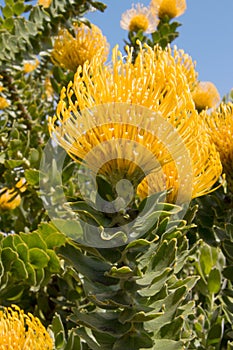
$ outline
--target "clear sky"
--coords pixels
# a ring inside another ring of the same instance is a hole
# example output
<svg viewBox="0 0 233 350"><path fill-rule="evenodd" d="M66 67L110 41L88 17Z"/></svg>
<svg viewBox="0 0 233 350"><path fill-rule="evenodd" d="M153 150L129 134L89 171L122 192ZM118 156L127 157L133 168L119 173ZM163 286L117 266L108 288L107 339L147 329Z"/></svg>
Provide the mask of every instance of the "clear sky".
<svg viewBox="0 0 233 350"><path fill-rule="evenodd" d="M198 73L199 80L206 81L212 81L218 89L221 96L229 92L233 87L233 0L187 0L187 8L186 12L175 20L179 21L183 26L179 28L180 36L173 43L187 52L196 62L196 69ZM137 1L127 0L105 0L104 3L108 6L104 13L96 12L91 13L87 16L89 20L100 27L107 38L112 47L119 43L122 48L124 44L123 39L127 39L127 31L120 28L121 13L130 8L133 2L137 4ZM146 0L140 0L145 5L149 5L150 1Z"/></svg>
<svg viewBox="0 0 233 350"><path fill-rule="evenodd" d="M218 89L221 96L223 96L233 88L233 0L187 0L187 8L186 12L175 20L179 21L183 26L179 28L180 36L173 43L187 52L196 62L196 68L199 74L199 79L203 81L212 81ZM134 0L101 0L108 6L104 13L97 12L89 13L87 16L89 20L100 27L113 48L118 43L123 50L124 43L122 39L127 39L127 31L120 28L120 21L122 13L131 7L132 3L138 3ZM145 5L149 5L150 0L139 0ZM0 4L3 5L3 0L0 0Z"/></svg>

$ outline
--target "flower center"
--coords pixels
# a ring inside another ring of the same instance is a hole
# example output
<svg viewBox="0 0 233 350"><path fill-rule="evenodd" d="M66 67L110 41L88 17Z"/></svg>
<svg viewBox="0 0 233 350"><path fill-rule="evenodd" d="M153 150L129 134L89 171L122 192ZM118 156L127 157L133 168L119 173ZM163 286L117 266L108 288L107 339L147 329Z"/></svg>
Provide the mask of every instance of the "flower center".
<svg viewBox="0 0 233 350"><path fill-rule="evenodd" d="M166 15L170 17L171 18L173 18L177 16L178 10L177 12L177 7L176 2L169 0L163 0L162 3L159 8L159 14L158 12L159 18L163 18Z"/></svg>
<svg viewBox="0 0 233 350"><path fill-rule="evenodd" d="M148 19L145 15L141 14L137 14L139 15L135 15L131 20L129 26L129 30L131 31L138 32L140 30L146 31L148 29L149 23Z"/></svg>

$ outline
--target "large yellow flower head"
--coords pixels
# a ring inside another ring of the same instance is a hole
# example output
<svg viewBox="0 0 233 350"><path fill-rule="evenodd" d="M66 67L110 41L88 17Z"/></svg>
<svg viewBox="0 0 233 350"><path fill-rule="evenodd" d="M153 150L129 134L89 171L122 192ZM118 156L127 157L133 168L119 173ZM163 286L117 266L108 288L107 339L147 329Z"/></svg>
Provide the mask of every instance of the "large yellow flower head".
<svg viewBox="0 0 233 350"><path fill-rule="evenodd" d="M126 59L115 47L112 58L112 66L103 66L97 58L79 68L72 83L62 90L55 118L50 118L50 132L62 147L77 161L84 160L93 171L99 161L103 165L99 167L99 172L108 178L110 182L116 183L122 177L132 181L135 187L151 172L157 172L172 163L175 157L181 157L180 151L186 149L193 165L199 169L187 169L200 178L195 180L199 185L198 191L202 193L208 192L221 173L221 166L219 155L210 143L199 122L199 116L195 108L189 86L195 84L196 75L193 67L190 63L190 58L181 51L168 49L164 51L158 47L152 48L147 46L140 51L134 64L133 53L129 49ZM192 177L191 187L194 181Z"/></svg>
<svg viewBox="0 0 233 350"><path fill-rule="evenodd" d="M206 112L205 116L205 120L208 127L208 131L210 135L212 140L220 154L221 161L223 166L223 171L226 175L227 185L228 189L233 193L233 103L229 102L228 104L222 104L209 115Z"/></svg>
<svg viewBox="0 0 233 350"><path fill-rule="evenodd" d="M150 5L151 9L152 12L157 13L159 18L162 18L166 16L172 18L180 16L185 12L186 8L186 0L152 0Z"/></svg>
<svg viewBox="0 0 233 350"><path fill-rule="evenodd" d="M132 4L132 8L123 13L122 16L120 23L121 27L126 30L130 31L137 32L141 30L146 33L151 33L155 31L157 27L158 21L158 17L156 13L152 12L151 11L149 7L145 7L139 3L134 6Z"/></svg>
<svg viewBox="0 0 233 350"><path fill-rule="evenodd" d="M75 36L73 36L69 33L67 29L61 29L58 34L55 40L53 50L51 56L52 61L56 64L66 69L76 72L78 66L83 65L85 61L91 61L96 54L103 63L107 60L109 49L109 45L105 36L103 36L102 31L96 26L93 23L90 28L87 25L83 24L80 25L74 24L74 30Z"/></svg>
<svg viewBox="0 0 233 350"><path fill-rule="evenodd" d="M31 314L25 314L24 311L15 305L12 305L12 307L6 307L0 311L0 350L53 350L53 343L51 338L39 319Z"/></svg>
<svg viewBox="0 0 233 350"><path fill-rule="evenodd" d="M196 86L192 94L193 98L196 108L200 111L207 108L207 109L215 107L220 101L220 96L218 91L215 85L211 82L205 81L207 82L201 81Z"/></svg>

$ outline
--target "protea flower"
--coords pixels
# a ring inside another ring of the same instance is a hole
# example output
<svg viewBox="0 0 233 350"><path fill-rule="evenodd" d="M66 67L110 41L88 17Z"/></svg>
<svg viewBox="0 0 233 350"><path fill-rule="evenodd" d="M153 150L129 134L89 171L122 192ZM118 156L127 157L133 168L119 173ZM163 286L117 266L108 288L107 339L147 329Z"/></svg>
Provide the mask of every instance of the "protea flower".
<svg viewBox="0 0 233 350"><path fill-rule="evenodd" d="M85 61L91 61L94 56L98 55L100 60L103 62L105 62L107 58L109 50L109 46L105 36L103 36L102 31L92 23L91 28L84 24L78 25L74 23L74 30L75 36L73 36L69 33L67 29L61 29L55 39L53 50L51 56L52 60L55 64L59 65L64 68L68 69L75 72L78 67L83 65Z"/></svg>
<svg viewBox="0 0 233 350"><path fill-rule="evenodd" d="M210 136L212 141L215 145L220 154L221 161L223 166L223 171L226 175L227 185L228 189L233 193L233 103L229 102L227 105L223 103L209 115L210 114L205 113L205 121L207 125Z"/></svg>
<svg viewBox="0 0 233 350"><path fill-rule="evenodd" d="M204 82L200 81L196 86L192 94L195 105L198 111L215 107L220 101L220 96L218 91L216 87L212 82L207 82L209 81Z"/></svg>
<svg viewBox="0 0 233 350"><path fill-rule="evenodd" d="M221 163L218 153L205 133L198 114L195 108L189 87L196 84L196 76L193 65L190 64L190 59L182 51L173 53L170 48L164 51L158 47L153 48L147 47L141 49L134 64L130 50L125 60L116 47L113 51L112 66L103 66L98 57L77 70L74 80L62 91L55 118L50 118L49 127L51 133L72 158L79 162L84 161L88 167L97 172L96 167L114 186L121 178L125 178L133 183L135 189L143 179L151 173L166 169L174 169L168 174L175 179L168 183L177 188L181 184L175 180L183 174L191 174L188 185L192 196L197 196L208 192L221 174ZM190 165L184 169L180 166L182 157L190 158ZM180 167L178 176L175 167ZM187 65L191 72L187 73Z"/></svg>
<svg viewBox="0 0 233 350"><path fill-rule="evenodd" d="M121 27L126 30L130 31L137 32L141 30L146 33L151 33L155 31L157 27L158 21L158 17L156 13L152 12L151 11L149 7L144 6L139 3L134 6L133 4L132 8L123 13L122 16L120 23Z"/></svg>
<svg viewBox="0 0 233 350"><path fill-rule="evenodd" d="M16 350L53 350L53 343L51 338L39 319L31 314L26 314L17 305L12 305L12 307L4 307L0 312L0 349L3 350L13 349Z"/></svg>
<svg viewBox="0 0 233 350"><path fill-rule="evenodd" d="M158 18L162 18L166 16L172 18L180 16L185 12L186 8L186 0L152 0L150 5L152 13L153 12L158 13Z"/></svg>
<svg viewBox="0 0 233 350"><path fill-rule="evenodd" d="M25 179L21 178L16 184L15 187L11 188L4 187L0 189L0 209L5 210L12 210L19 206L21 202L21 199L20 192L24 192L26 189Z"/></svg>

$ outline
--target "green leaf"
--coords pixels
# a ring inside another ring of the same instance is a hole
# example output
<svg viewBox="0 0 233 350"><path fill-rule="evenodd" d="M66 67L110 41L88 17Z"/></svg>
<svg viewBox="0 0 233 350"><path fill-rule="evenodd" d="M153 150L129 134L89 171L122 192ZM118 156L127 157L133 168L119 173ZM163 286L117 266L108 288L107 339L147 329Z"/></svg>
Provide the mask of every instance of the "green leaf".
<svg viewBox="0 0 233 350"><path fill-rule="evenodd" d="M30 285L35 286L36 284L36 274L35 270L31 264L27 262L26 265L26 267L28 275L28 283L30 283Z"/></svg>
<svg viewBox="0 0 233 350"><path fill-rule="evenodd" d="M33 186L34 186L39 184L39 171L36 169L26 169L25 172L25 177L28 183L29 184Z"/></svg>
<svg viewBox="0 0 233 350"><path fill-rule="evenodd" d="M233 242L232 242L229 240L224 240L222 243L222 247L224 255L226 255L227 258L232 262L233 262Z"/></svg>
<svg viewBox="0 0 233 350"><path fill-rule="evenodd" d="M20 300L21 297L24 291L25 287L24 285L16 285L18 286L14 286L9 289L11 290L7 290L7 291L4 296L6 300L10 301L13 302L11 301L16 301Z"/></svg>
<svg viewBox="0 0 233 350"><path fill-rule="evenodd" d="M5 164L11 169L14 169L16 167L22 166L21 165L25 162L22 160L6 160Z"/></svg>
<svg viewBox="0 0 233 350"><path fill-rule="evenodd" d="M7 29L9 31L11 31L14 27L14 22L13 18L10 17L6 19L3 23L3 27Z"/></svg>
<svg viewBox="0 0 233 350"><path fill-rule="evenodd" d="M77 334L76 335L72 329L71 332L69 334L68 340L64 350L82 350L82 347L80 338Z"/></svg>
<svg viewBox="0 0 233 350"><path fill-rule="evenodd" d="M226 267L223 269L223 276L228 279L232 281L233 281L233 265L230 265Z"/></svg>
<svg viewBox="0 0 233 350"><path fill-rule="evenodd" d="M180 340L180 337L184 322L184 319L182 315L173 320L171 323L165 325L161 328L159 333L162 339L163 338L175 340Z"/></svg>
<svg viewBox="0 0 233 350"><path fill-rule="evenodd" d="M14 5L14 0L5 0L5 4L10 6L10 7Z"/></svg>
<svg viewBox="0 0 233 350"><path fill-rule="evenodd" d="M208 275L210 272L213 266L212 255L211 251L211 247L205 244L201 249L199 260L200 264L202 270L204 275Z"/></svg>
<svg viewBox="0 0 233 350"><path fill-rule="evenodd" d="M76 309L74 309L74 314L73 314L69 317L71 321L77 323L75 324L80 324L80 323L96 331L108 334L118 338L128 332L131 326L130 323L122 324L118 321L118 314L113 312L104 312L94 313L88 312L90 313L84 313L80 312Z"/></svg>
<svg viewBox="0 0 233 350"><path fill-rule="evenodd" d="M209 274L208 281L208 289L211 294L215 294L218 293L221 287L221 275L220 271L216 268L213 268Z"/></svg>
<svg viewBox="0 0 233 350"><path fill-rule="evenodd" d="M12 264L11 270L12 274L12 278L13 277L20 281L21 280L26 280L28 278L28 274L26 268L26 267L23 261L19 259L16 259Z"/></svg>
<svg viewBox="0 0 233 350"><path fill-rule="evenodd" d="M88 344L89 348L86 349L99 350L100 350L103 348L97 344L93 339L93 337L87 334L86 329L80 327L75 329L74 328L74 333L78 335L80 338L84 339L86 344ZM74 350L73 348L72 350Z"/></svg>
<svg viewBox="0 0 233 350"><path fill-rule="evenodd" d="M138 333L136 329L135 332L131 332L116 340L115 344L112 348L112 350L120 350L124 349L131 350L137 350L142 349L142 347L150 348L153 344L151 337L145 332L141 331L139 332Z"/></svg>
<svg viewBox="0 0 233 350"><path fill-rule="evenodd" d="M48 249L54 249L56 247L60 247L58 246L64 245L67 239L65 235L62 233L58 232L50 234L46 239L45 237L45 242L47 246Z"/></svg>
<svg viewBox="0 0 233 350"><path fill-rule="evenodd" d="M61 269L60 261L57 256L55 252L54 251L49 249L49 251L47 248L46 253L49 257L48 268L51 273L59 273L59 272Z"/></svg>
<svg viewBox="0 0 233 350"><path fill-rule="evenodd" d="M37 267L39 268L35 268L36 282L36 286L40 286L44 280L45 276L45 270L43 268Z"/></svg>
<svg viewBox="0 0 233 350"><path fill-rule="evenodd" d="M21 233L20 236L22 239L27 245L29 249L32 248L39 248L42 250L46 251L47 246L46 245L46 244L39 234L35 231L31 233Z"/></svg>
<svg viewBox="0 0 233 350"><path fill-rule="evenodd" d="M78 220L70 219L66 220L60 219L53 219L52 222L57 228L58 230L62 232L63 236L66 235L76 241L81 238L83 234L83 230L81 225L79 221Z"/></svg>
<svg viewBox="0 0 233 350"><path fill-rule="evenodd" d="M50 258L49 259L49 255L39 248L32 248L30 249L29 250L29 260L31 264L34 268L43 268L47 266Z"/></svg>
<svg viewBox="0 0 233 350"><path fill-rule="evenodd" d="M222 323L221 321L218 323L213 325L210 330L208 334L207 344L210 345L216 344L220 344L221 343L222 335Z"/></svg>
<svg viewBox="0 0 233 350"><path fill-rule="evenodd" d="M12 9L11 6L7 5L4 7L3 6L2 13L6 19L7 18L14 16L12 15L14 14Z"/></svg>
<svg viewBox="0 0 233 350"><path fill-rule="evenodd" d="M10 270L12 263L18 258L18 254L10 247L5 247L7 248L3 248L1 254L1 259L3 263L5 269Z"/></svg>
<svg viewBox="0 0 233 350"><path fill-rule="evenodd" d="M166 339L156 339L153 346L152 350L184 350L183 342L181 341L177 341ZM143 349L141 350L145 350L147 349Z"/></svg>
<svg viewBox="0 0 233 350"><path fill-rule="evenodd" d="M107 274L108 276L116 278L124 279L124 278L128 279L128 278L133 276L134 273L133 272L128 266L123 266L119 268L118 268L115 266L113 266L109 272Z"/></svg>
<svg viewBox="0 0 233 350"><path fill-rule="evenodd" d="M26 262L27 260L28 262L28 256L29 258L28 252L28 248L26 244L25 243L21 243L17 245L17 252L20 258L21 259Z"/></svg>
<svg viewBox="0 0 233 350"><path fill-rule="evenodd" d="M164 269L167 267L171 266L174 261L176 253L176 243L177 243L176 239L173 239L168 242L169 241L163 241L161 245L152 259L152 263L151 261L152 266L152 270L156 269L159 270Z"/></svg>
<svg viewBox="0 0 233 350"><path fill-rule="evenodd" d="M132 251L132 250L147 246L149 246L151 243L145 239L139 239L135 240L131 242L126 246L125 251L129 250Z"/></svg>
<svg viewBox="0 0 233 350"><path fill-rule="evenodd" d="M18 2L14 4L13 9L14 14L18 16L22 14L23 13L25 8L24 3L25 2L18 1Z"/></svg>
<svg viewBox="0 0 233 350"><path fill-rule="evenodd" d="M56 349L63 349L66 343L65 334L64 328L62 322L60 315L56 313L54 317L53 318L51 328L54 335Z"/></svg>
<svg viewBox="0 0 233 350"><path fill-rule="evenodd" d="M32 167L36 166L40 159L40 153L37 149L31 148L29 154L28 159Z"/></svg>
<svg viewBox="0 0 233 350"><path fill-rule="evenodd" d="M144 296L149 297L154 295L161 290L162 287L166 282L173 271L171 268L166 268L161 274L160 271L157 271L157 273L153 273L153 272L146 274L146 278L139 279L137 282L139 285L143 284L147 282L148 283L150 278L150 286L149 286L146 288L141 289L138 293L142 296Z"/></svg>
<svg viewBox="0 0 233 350"><path fill-rule="evenodd" d="M59 249L59 253L67 260L71 263L76 270L87 278L94 282L102 283L107 285L111 284L115 284L117 280L110 277L105 276L105 273L111 269L111 265L106 262L101 260L94 257L90 257L86 256L77 248L71 245L67 245Z"/></svg>
<svg viewBox="0 0 233 350"><path fill-rule="evenodd" d="M11 234L3 238L1 244L3 248L7 248L12 247L14 249L16 249L16 246L14 240L15 235Z"/></svg>

